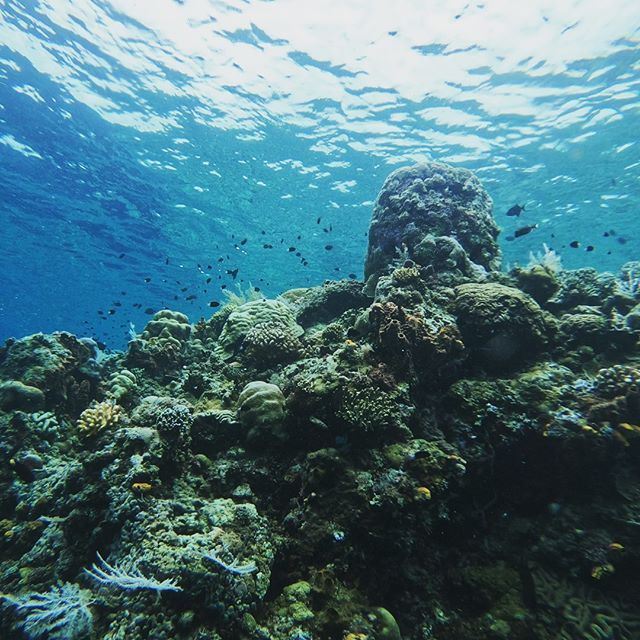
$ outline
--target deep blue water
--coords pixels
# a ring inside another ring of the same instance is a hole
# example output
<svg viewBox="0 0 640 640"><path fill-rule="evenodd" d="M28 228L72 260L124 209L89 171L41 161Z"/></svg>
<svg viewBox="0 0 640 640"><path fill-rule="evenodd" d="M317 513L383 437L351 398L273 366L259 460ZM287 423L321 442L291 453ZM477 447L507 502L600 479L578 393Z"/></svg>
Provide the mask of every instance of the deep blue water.
<svg viewBox="0 0 640 640"><path fill-rule="evenodd" d="M631 0L612 0L605 13L600 2L526 3L411 2L361 1L324 2L260 1L20 1L0 2L0 274L0 338L64 329L102 339L112 347L124 346L131 321L139 331L152 310L168 307L188 313L192 321L211 314L210 302L223 300L221 285L259 286L267 295L353 274L361 278L371 206L386 175L397 166L428 158L476 170L493 199L506 265L524 262L545 243L559 252L566 268L586 266L615 271L626 261L640 258L640 11ZM535 231L510 243L506 238L520 225L538 223ZM506 218L505 213L514 203L527 204L522 218Z"/></svg>

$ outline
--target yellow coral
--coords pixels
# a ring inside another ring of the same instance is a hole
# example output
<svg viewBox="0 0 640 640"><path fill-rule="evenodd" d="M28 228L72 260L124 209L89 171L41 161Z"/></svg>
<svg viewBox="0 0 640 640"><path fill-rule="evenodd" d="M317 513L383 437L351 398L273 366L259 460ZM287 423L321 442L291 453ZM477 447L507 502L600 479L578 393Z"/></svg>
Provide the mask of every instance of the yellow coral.
<svg viewBox="0 0 640 640"><path fill-rule="evenodd" d="M99 403L95 403L90 407L84 410L77 421L77 425L81 432L87 435L92 435L117 424L121 421L124 416L124 412L123 408L112 400L108 400Z"/></svg>

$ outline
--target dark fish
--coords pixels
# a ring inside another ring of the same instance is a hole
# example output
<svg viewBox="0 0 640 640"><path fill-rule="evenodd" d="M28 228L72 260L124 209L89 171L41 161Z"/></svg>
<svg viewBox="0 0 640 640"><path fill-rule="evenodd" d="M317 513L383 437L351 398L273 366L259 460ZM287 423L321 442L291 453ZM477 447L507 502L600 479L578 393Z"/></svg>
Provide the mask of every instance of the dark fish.
<svg viewBox="0 0 640 640"><path fill-rule="evenodd" d="M590 245L589 245L586 247L586 251L589 252L590 252L594 250L594 246Z"/></svg>
<svg viewBox="0 0 640 640"><path fill-rule="evenodd" d="M125 253L121 253L118 257L120 259L122 259L125 255Z"/></svg>
<svg viewBox="0 0 640 640"><path fill-rule="evenodd" d="M216 307L220 306L220 302L215 300L209 302L209 307L215 308Z"/></svg>
<svg viewBox="0 0 640 640"><path fill-rule="evenodd" d="M145 314L149 315L153 315L155 312L155 310L151 308L146 308L144 312Z"/></svg>
<svg viewBox="0 0 640 640"><path fill-rule="evenodd" d="M256 292L260 292L262 290L258 287L254 287L254 291Z"/></svg>
<svg viewBox="0 0 640 640"><path fill-rule="evenodd" d="M189 301L193 300L197 298L197 296L193 294L192 294L184 298L188 301Z"/></svg>
<svg viewBox="0 0 640 640"><path fill-rule="evenodd" d="M227 287L224 283L222 286L221 284L221 289L226 289Z"/></svg>
<svg viewBox="0 0 640 640"><path fill-rule="evenodd" d="M577 248L581 245L580 244L577 240L573 240L575 241L570 242L569 246L572 248Z"/></svg>
<svg viewBox="0 0 640 640"><path fill-rule="evenodd" d="M245 238L240 241L240 245L245 245L248 239L246 238Z"/></svg>
<svg viewBox="0 0 640 640"><path fill-rule="evenodd" d="M320 224L321 218L322 217L318 217L316 221L316 224Z"/></svg>
<svg viewBox="0 0 640 640"><path fill-rule="evenodd" d="M182 293L183 292L186 292L188 289L188 287L184 287L180 289Z"/></svg>
<svg viewBox="0 0 640 640"><path fill-rule="evenodd" d="M606 231L603 234L604 237L609 237L610 235L610 233Z"/></svg>
<svg viewBox="0 0 640 640"><path fill-rule="evenodd" d="M329 244L328 244L323 248L328 251L333 249L333 245Z"/></svg>
<svg viewBox="0 0 640 640"><path fill-rule="evenodd" d="M625 238L621 236L616 238L617 242L622 245L626 244L627 242L626 238Z"/></svg>
<svg viewBox="0 0 640 640"><path fill-rule="evenodd" d="M527 225L518 229L514 232L514 238L517 238L526 235L532 231L532 230L536 229L538 225L536 224L532 224L534 225Z"/></svg>
<svg viewBox="0 0 640 640"><path fill-rule="evenodd" d="M238 274L239 269L237 268L233 270L226 270L226 273L229 275L235 280Z"/></svg>
<svg viewBox="0 0 640 640"><path fill-rule="evenodd" d="M357 277L355 273L352 273L348 274L348 276L350 279L356 279Z"/></svg>
<svg viewBox="0 0 640 640"><path fill-rule="evenodd" d="M169 260L168 256L165 260L165 264L168 265L169 265Z"/></svg>
<svg viewBox="0 0 640 640"><path fill-rule="evenodd" d="M145 277L144 280L144 282L149 283L151 280L151 278L149 277Z"/></svg>
<svg viewBox="0 0 640 640"><path fill-rule="evenodd" d="M206 284L209 284L211 282L212 278L210 277L209 276L206 280Z"/></svg>
<svg viewBox="0 0 640 640"><path fill-rule="evenodd" d="M210 270L212 269L212 265L207 265L207 269Z"/></svg>
<svg viewBox="0 0 640 640"><path fill-rule="evenodd" d="M293 246L291 246L288 248L288 252L295 252L296 250L297 249Z"/></svg>
<svg viewBox="0 0 640 640"><path fill-rule="evenodd" d="M222 257L218 258L218 263L222 262L224 259L225 258Z"/></svg>
<svg viewBox="0 0 640 640"><path fill-rule="evenodd" d="M263 244L263 248L266 249L271 249L274 247L270 244Z"/></svg>
<svg viewBox="0 0 640 640"><path fill-rule="evenodd" d="M113 306L118 307L122 306L122 304L118 301L117 301L113 303Z"/></svg>
<svg viewBox="0 0 640 640"><path fill-rule="evenodd" d="M521 212L525 210L525 205L521 206L517 204L513 206L506 212L507 217L508 216L518 216L522 213Z"/></svg>

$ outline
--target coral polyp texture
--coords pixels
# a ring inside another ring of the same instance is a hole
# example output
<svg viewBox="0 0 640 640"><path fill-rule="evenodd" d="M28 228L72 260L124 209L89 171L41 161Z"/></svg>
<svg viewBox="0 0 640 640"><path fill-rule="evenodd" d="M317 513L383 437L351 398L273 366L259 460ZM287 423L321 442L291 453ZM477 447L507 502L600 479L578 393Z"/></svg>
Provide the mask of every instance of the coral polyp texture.
<svg viewBox="0 0 640 640"><path fill-rule="evenodd" d="M123 352L99 353L94 342L63 332L9 340L0 350L0 544L1 638L29 637L182 640L631 640L640 636L640 376L638 263L629 263L617 274L563 269L560 257L547 248L526 266L502 272L490 199L477 177L466 170L431 162L394 171L384 184L373 210L364 283L351 278L283 292L273 300L238 291L211 317L194 319L167 309L157 312Z"/></svg>

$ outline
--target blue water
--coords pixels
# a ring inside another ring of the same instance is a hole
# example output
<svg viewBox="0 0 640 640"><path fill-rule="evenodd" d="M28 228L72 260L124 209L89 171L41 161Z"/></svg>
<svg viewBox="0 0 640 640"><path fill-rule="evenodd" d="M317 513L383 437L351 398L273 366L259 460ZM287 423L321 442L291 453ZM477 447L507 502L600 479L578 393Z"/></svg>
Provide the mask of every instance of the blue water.
<svg viewBox="0 0 640 640"><path fill-rule="evenodd" d="M371 206L385 177L395 167L429 158L476 170L493 199L506 266L524 262L545 243L560 253L564 266L616 271L626 261L640 258L640 11L632 0L591 1L511 3L424 2L370 0L278 1L19 1L0 2L0 274L0 338L62 329L97 337L113 347L124 346L132 322L139 331L152 311L166 306L187 313L192 321L211 314L210 301L224 301L221 286L258 287L268 295L353 274L361 278ZM521 239L505 240L519 226L536 223L539 227ZM504 216L514 203L527 204L520 219Z"/></svg>

